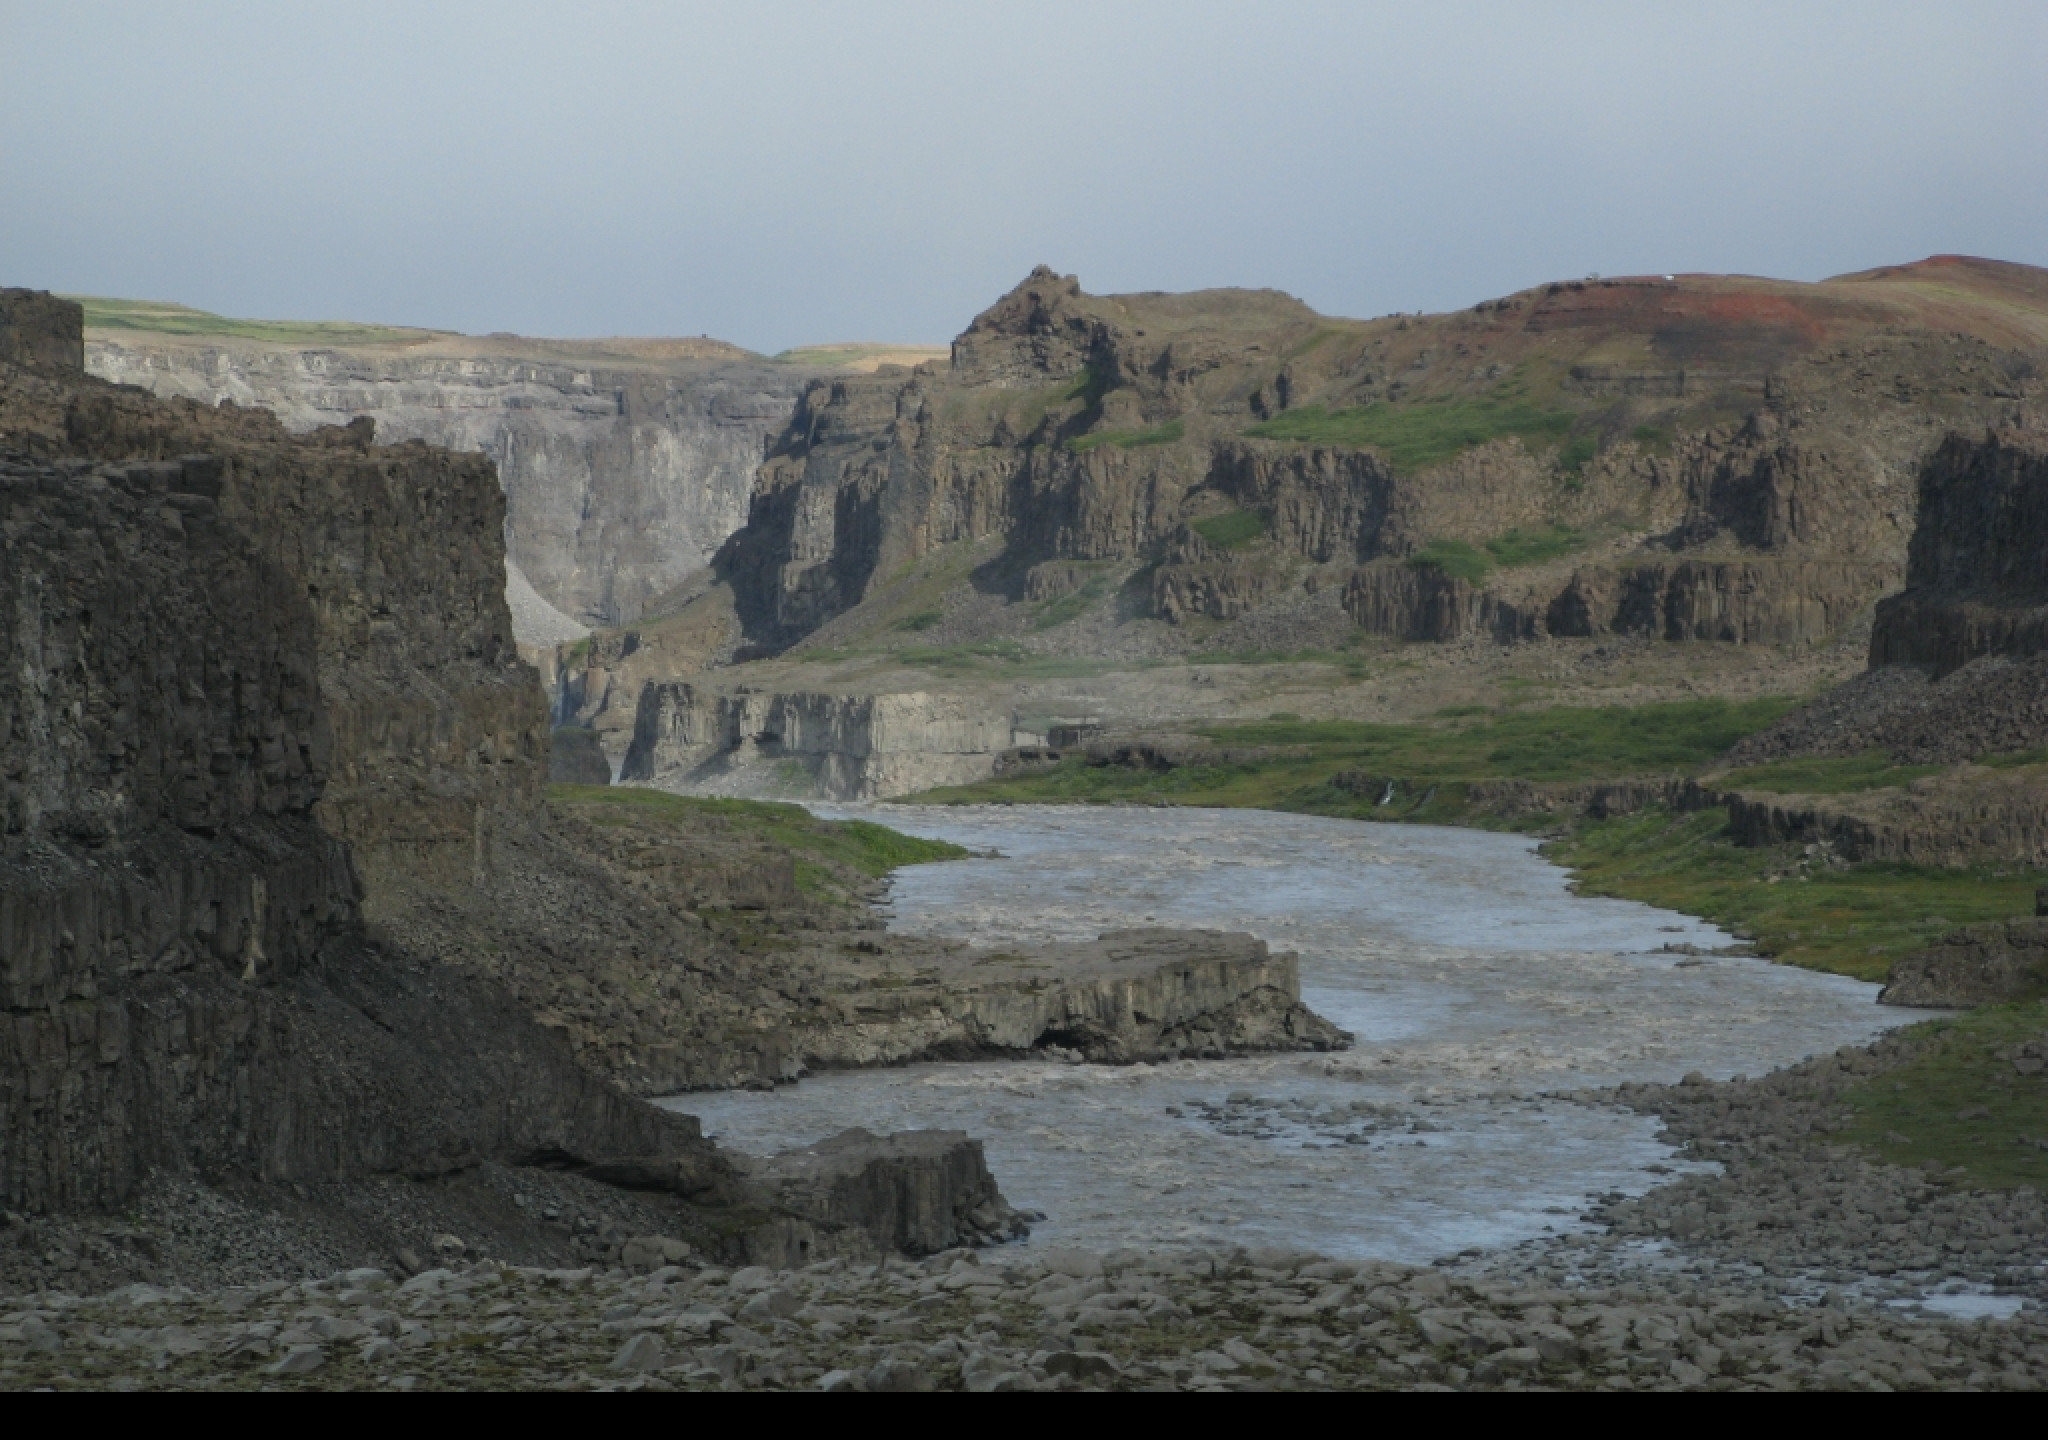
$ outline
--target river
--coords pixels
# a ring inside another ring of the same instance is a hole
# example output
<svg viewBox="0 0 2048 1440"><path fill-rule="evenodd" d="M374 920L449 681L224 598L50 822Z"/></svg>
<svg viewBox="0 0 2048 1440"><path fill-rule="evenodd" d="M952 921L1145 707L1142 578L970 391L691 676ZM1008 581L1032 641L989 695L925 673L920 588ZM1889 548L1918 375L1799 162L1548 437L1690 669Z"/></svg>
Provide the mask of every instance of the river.
<svg viewBox="0 0 2048 1440"><path fill-rule="evenodd" d="M1630 902L1574 896L1529 839L1471 830L1375 824L1243 810L1052 807L814 806L822 816L863 818L1002 855L900 870L888 906L891 929L984 942L1091 938L1104 930L1147 923L1247 931L1300 956L1305 1001L1357 1037L1350 1052L1113 1068L1027 1060L823 1075L768 1093L689 1094L663 1103L697 1114L720 1142L753 1154L800 1146L840 1129L960 1128L984 1139L990 1164L1011 1203L1046 1214L1032 1241L1088 1247L1269 1245L1415 1263L1572 1230L1589 1199L1606 1192L1638 1193L1688 1166L1656 1139L1657 1122L1612 1105L1557 1094L1637 1080L1759 1073L1923 1017L1875 1005L1876 986L1747 958L1677 954L1664 946L1727 947L1732 938L1699 921Z"/></svg>

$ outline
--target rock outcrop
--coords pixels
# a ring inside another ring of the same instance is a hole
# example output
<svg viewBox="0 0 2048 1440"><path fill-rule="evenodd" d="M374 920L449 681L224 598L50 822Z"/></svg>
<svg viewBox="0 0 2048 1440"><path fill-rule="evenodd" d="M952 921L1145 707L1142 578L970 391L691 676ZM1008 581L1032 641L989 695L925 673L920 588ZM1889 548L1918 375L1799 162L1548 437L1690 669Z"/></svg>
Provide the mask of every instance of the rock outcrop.
<svg viewBox="0 0 2048 1440"><path fill-rule="evenodd" d="M639 1094L775 1085L816 1070L884 1066L922 1060L1017 1057L1052 1050L1103 1063L1342 1045L1342 1035L1301 1006L1295 957L1271 954L1253 937L1170 931L1120 933L1087 943L986 949L886 931L869 906L886 892L871 870L846 862L849 830L790 806L675 800L632 788L558 800L556 833L505 847L500 877L433 908L413 907L400 934L408 946L493 976L570 1044L585 1064Z"/></svg>
<svg viewBox="0 0 2048 1440"><path fill-rule="evenodd" d="M849 956L830 983L842 1023L800 1036L804 1058L814 1068L864 1067L926 1059L998 1058L1056 1049L1096 1063L1123 1064L1289 1050L1334 1050L1348 1047L1351 1037L1301 1005L1297 956L1273 953L1255 937L1198 931L1131 930L1106 933L1094 942L991 953L952 947L925 950L909 965L891 957L862 966Z"/></svg>
<svg viewBox="0 0 2048 1440"><path fill-rule="evenodd" d="M1878 604L1867 672L1734 748L1729 763L1745 766L1798 756L1884 753L1897 763L1951 767L1905 785L1837 795L1743 795L1731 800L1731 829L1745 844L1820 843L1844 859L1955 865L1988 862L2048 863L2048 778L2028 754L2048 746L2048 504L2048 432L2005 429L1979 436L1951 435L1928 459L1919 477L1920 501L1904 591ZM1996 767L1969 763L2000 756Z"/></svg>
<svg viewBox="0 0 2048 1440"><path fill-rule="evenodd" d="M56 373L76 373L84 364L83 317L79 307L42 292L8 288L0 293L0 364Z"/></svg>
<svg viewBox="0 0 2048 1440"><path fill-rule="evenodd" d="M164 401L65 372L61 339L78 331L77 307L0 291L0 353L34 358L33 368L0 361L0 705L5 810L0 837L0 1203L12 1210L119 1210L153 1173L245 1184L343 1187L376 1176L434 1178L505 1165L541 1165L665 1195L698 1240L732 1252L764 1225L790 1244L858 1229L833 1244L887 1248L911 1232L895 1214L804 1216L740 1174L687 1117L651 1108L582 1060L570 1035L492 970L517 970L530 897L497 904L504 933L473 926L465 947L416 944L429 915L460 914L518 881L535 852L574 860L542 806L549 751L544 701L514 648L499 549L505 505L489 461L417 445L375 446L369 420L296 437L265 413ZM962 1140L902 1176L948 1217L986 1204L988 1178ZM633 892L596 861L584 861L593 904L630 912ZM915 1233L938 1244L943 1223Z"/></svg>
<svg viewBox="0 0 2048 1440"><path fill-rule="evenodd" d="M1931 262L1809 285L1697 276L1554 284L1445 317L1331 321L1272 291L1094 297L1043 267L978 318L955 344L951 365L813 384L763 466L743 529L718 557L749 646L780 651L866 600L911 562L951 542L1001 537L1004 557L987 574L1025 576L1062 561L1152 561L1152 613L1169 621L1237 618L1304 584L1347 583L1348 609L1364 629L1408 639L1645 633L1676 642L1799 645L1832 637L1901 578L1912 521L1909 479L1945 431L2022 411L2048 349L2048 273L1941 256ZM1398 564L1447 543L1474 557L1472 579ZM1554 530L1567 539L1531 553L1515 537Z"/></svg>
<svg viewBox="0 0 2048 1440"><path fill-rule="evenodd" d="M609 785L612 779L611 765L593 732L575 727L562 727L553 732L549 773L550 782L579 785Z"/></svg>
<svg viewBox="0 0 2048 1440"><path fill-rule="evenodd" d="M211 405L223 400L271 410L294 432L368 417L386 441L418 439L453 451L489 455L507 495L504 542L521 642L536 647L574 638L584 628L632 623L649 603L701 567L744 518L753 475L768 439L782 429L815 371L766 361L717 342L602 341L560 342L413 332L389 343L309 346L246 339L103 330L90 335L86 363L101 378Z"/></svg>
<svg viewBox="0 0 2048 1440"><path fill-rule="evenodd" d="M834 799L884 799L938 786L972 783L992 775L996 756L1011 744L1010 718L970 696L920 692L872 695L720 693L701 684L647 684L641 691L633 739L621 772L622 780L705 792L786 794L799 789Z"/></svg>
<svg viewBox="0 0 2048 1440"><path fill-rule="evenodd" d="M2004 429L1980 436L1952 435L1929 458L1920 476L1920 503L1904 591L1878 605L1867 673L1738 746L1731 759L1746 764L1796 754L1853 754L1880 748L1902 763L1952 763L2048 746L2048 507L2048 431Z"/></svg>
<svg viewBox="0 0 2048 1440"><path fill-rule="evenodd" d="M1880 605L1872 639L1871 664L1928 665L1938 680L1987 655L2030 656L2048 652L2048 431L2002 430L1980 437L1954 435L1929 459L1920 480L1919 520L1910 551L1906 591Z"/></svg>
<svg viewBox="0 0 2048 1440"><path fill-rule="evenodd" d="M786 1214L807 1219L757 1228L748 1235L748 1260L754 1264L796 1268L851 1251L860 1259L860 1242L868 1241L868 1250L927 1256L968 1243L990 1244L1016 1238L1029 1230L1024 1218L1005 1202L986 1166L981 1144L956 1131L915 1131L882 1137L854 1128L798 1151L741 1162L755 1188Z"/></svg>
<svg viewBox="0 0 2048 1440"><path fill-rule="evenodd" d="M1942 938L1937 945L1896 962L1880 995L1880 1003L1925 1008L1966 1008L2031 999L2048 994L2048 919L2029 917L1998 923L1966 926Z"/></svg>

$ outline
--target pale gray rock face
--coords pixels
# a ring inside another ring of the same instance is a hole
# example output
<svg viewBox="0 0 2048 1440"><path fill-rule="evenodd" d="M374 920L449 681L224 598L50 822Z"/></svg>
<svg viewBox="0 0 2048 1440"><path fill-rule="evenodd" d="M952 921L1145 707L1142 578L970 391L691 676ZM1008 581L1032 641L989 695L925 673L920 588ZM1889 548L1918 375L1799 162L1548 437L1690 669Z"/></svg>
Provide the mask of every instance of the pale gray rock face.
<svg viewBox="0 0 2048 1440"><path fill-rule="evenodd" d="M622 770L622 779L701 793L807 795L837 800L890 798L938 786L975 783L993 774L996 755L1012 743L1010 716L975 697L918 691L905 694L837 695L804 692L724 694L689 682L645 685L640 696L633 741Z"/></svg>
<svg viewBox="0 0 2048 1440"><path fill-rule="evenodd" d="M235 340L216 345L96 332L86 343L89 372L162 395L272 409L294 431L372 417L380 444L416 439L460 452L482 451L495 461L508 501L505 538L520 641L531 646L559 643L596 626L632 623L649 602L701 567L742 522L766 440L785 425L811 373L780 365L709 359L602 365L491 355L489 341L465 342L466 353L450 354L440 345L323 349Z"/></svg>

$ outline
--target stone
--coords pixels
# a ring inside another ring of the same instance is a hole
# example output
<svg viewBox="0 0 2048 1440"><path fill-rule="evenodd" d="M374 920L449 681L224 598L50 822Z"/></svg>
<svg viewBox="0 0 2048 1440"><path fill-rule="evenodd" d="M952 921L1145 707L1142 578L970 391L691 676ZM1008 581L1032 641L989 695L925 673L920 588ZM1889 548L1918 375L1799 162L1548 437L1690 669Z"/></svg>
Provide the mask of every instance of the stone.
<svg viewBox="0 0 2048 1440"><path fill-rule="evenodd" d="M738 1311L738 1319L757 1325L777 1319L789 1319L804 1308L804 1298L793 1290L779 1287L758 1292Z"/></svg>
<svg viewBox="0 0 2048 1440"><path fill-rule="evenodd" d="M933 1378L924 1367L907 1361L890 1360L877 1363L865 1376L867 1390L876 1393L924 1393L936 1389Z"/></svg>
<svg viewBox="0 0 2048 1440"><path fill-rule="evenodd" d="M1070 1377L1083 1382L1112 1380L1120 1376L1121 1368L1111 1356L1093 1352L1063 1351L1047 1354L1041 1366L1049 1375Z"/></svg>
<svg viewBox="0 0 2048 1440"><path fill-rule="evenodd" d="M610 1363L611 1370L629 1373L640 1373L661 1369L667 1362L661 1343L653 1334L643 1331L630 1337L616 1353Z"/></svg>
<svg viewBox="0 0 2048 1440"><path fill-rule="evenodd" d="M266 1368L266 1373L279 1376L290 1376L312 1373L325 1365L326 1352L319 1344L301 1344L292 1346L277 1360Z"/></svg>
<svg viewBox="0 0 2048 1440"><path fill-rule="evenodd" d="M817 1389L827 1393L839 1393L850 1392L860 1388L859 1379L854 1372L842 1368L826 1372L817 1382Z"/></svg>

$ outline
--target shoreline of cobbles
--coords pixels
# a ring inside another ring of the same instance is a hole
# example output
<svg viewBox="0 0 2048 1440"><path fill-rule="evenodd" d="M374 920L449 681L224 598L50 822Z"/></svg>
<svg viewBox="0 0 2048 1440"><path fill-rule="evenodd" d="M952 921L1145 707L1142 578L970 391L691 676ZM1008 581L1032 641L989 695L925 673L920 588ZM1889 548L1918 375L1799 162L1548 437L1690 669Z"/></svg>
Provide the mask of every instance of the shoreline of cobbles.
<svg viewBox="0 0 2048 1440"><path fill-rule="evenodd" d="M1864 1303L1838 1293L1818 1304L1796 1305L1703 1274L1642 1274L1627 1283L1590 1285L1378 1262L1358 1264L1278 1251L1086 1253L1025 1245L863 1265L834 1260L793 1271L665 1266L648 1273L507 1267L488 1260L402 1278L377 1270L201 1292L133 1285L104 1296L0 1300L0 1389L605 1389L769 1390L1368 1389L2036 1389L2048 1384L2048 1315L2030 1307L2007 1319L1957 1320Z"/></svg>

